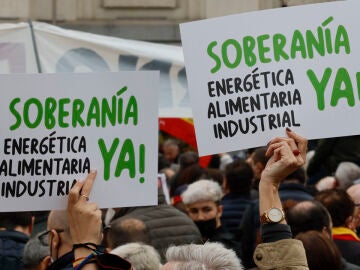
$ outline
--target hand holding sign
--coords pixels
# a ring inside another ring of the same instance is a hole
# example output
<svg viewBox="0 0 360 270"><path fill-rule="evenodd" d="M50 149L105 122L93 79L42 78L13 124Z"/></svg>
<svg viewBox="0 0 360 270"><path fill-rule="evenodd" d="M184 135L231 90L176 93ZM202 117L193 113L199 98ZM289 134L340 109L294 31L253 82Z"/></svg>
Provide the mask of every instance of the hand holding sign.
<svg viewBox="0 0 360 270"><path fill-rule="evenodd" d="M282 180L294 171L305 163L307 150L307 140L289 129L285 129L288 137L277 137L270 141L266 156L270 157L262 174L261 180L273 185L278 186Z"/></svg>
<svg viewBox="0 0 360 270"><path fill-rule="evenodd" d="M86 243L88 242L98 244L100 243L102 234L101 229L101 211L96 203L87 202L92 189L95 179L96 175L96 171L91 171L86 177L85 181L78 181L73 187L70 191L68 199L68 204L67 208L70 231L71 237L74 243Z"/></svg>

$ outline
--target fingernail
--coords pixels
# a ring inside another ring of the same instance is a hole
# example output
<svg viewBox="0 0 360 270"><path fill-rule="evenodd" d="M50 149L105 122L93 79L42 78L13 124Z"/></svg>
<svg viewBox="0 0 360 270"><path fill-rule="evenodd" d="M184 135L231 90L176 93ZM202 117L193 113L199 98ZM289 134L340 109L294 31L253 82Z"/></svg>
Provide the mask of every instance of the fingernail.
<svg viewBox="0 0 360 270"><path fill-rule="evenodd" d="M293 154L296 156L298 156L300 154L299 150L293 150Z"/></svg>
<svg viewBox="0 0 360 270"><path fill-rule="evenodd" d="M286 131L288 132L292 132L292 130L290 128L286 127Z"/></svg>
<svg viewBox="0 0 360 270"><path fill-rule="evenodd" d="M271 143L271 142L270 140L267 144L268 147Z"/></svg>

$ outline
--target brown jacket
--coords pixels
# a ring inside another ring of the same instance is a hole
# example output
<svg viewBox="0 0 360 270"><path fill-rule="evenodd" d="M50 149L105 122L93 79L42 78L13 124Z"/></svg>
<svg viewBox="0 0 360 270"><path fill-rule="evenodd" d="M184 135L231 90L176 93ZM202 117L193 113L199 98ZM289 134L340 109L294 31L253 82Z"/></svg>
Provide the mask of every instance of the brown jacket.
<svg viewBox="0 0 360 270"><path fill-rule="evenodd" d="M274 242L259 244L255 250L253 258L259 270L309 270L306 257L305 250L301 241L293 239L285 239Z"/></svg>

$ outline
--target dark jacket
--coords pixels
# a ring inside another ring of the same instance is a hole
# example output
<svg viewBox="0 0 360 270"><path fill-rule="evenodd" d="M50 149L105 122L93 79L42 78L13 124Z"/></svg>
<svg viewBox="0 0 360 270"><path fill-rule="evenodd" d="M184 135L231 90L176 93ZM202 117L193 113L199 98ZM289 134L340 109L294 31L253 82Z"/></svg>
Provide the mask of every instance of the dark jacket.
<svg viewBox="0 0 360 270"><path fill-rule="evenodd" d="M150 245L151 245L158 251L164 261L164 254L167 248L171 245L178 245L194 243L198 244L202 243L201 235L197 227L189 217L172 206L166 204L164 197L160 195L159 198L159 205L154 206L123 208L116 214L115 218L126 217L130 217L138 219L144 222L148 233Z"/></svg>
<svg viewBox="0 0 360 270"><path fill-rule="evenodd" d="M98 269L101 270L111 269L122 270L130 270L131 268L131 264L127 261L116 255L108 253L104 253L102 254L96 255L97 257L97 261L101 261L101 264L98 264ZM59 258L50 265L47 269L48 270L71 270L75 269L73 267L74 255L73 251L70 251Z"/></svg>
<svg viewBox="0 0 360 270"><path fill-rule="evenodd" d="M335 244L337 245L342 255L347 261L348 262L360 266L360 242L350 241L348 240L334 239Z"/></svg>
<svg viewBox="0 0 360 270"><path fill-rule="evenodd" d="M221 227L217 228L215 232L207 241L214 242L218 242L223 244L226 248L231 249L236 252L237 256L242 259L242 255L240 243L236 241L234 235L229 232L225 226L219 226Z"/></svg>
<svg viewBox="0 0 360 270"><path fill-rule="evenodd" d="M343 257L342 260L342 266L343 268L341 269L346 270L360 270L360 266L347 262Z"/></svg>
<svg viewBox="0 0 360 270"><path fill-rule="evenodd" d="M221 218L221 224L225 225L230 232L236 236L238 236L239 232L239 228L243 217L243 215L246 209L252 201L250 196L243 195L227 194L222 198L221 204L223 207L223 212Z"/></svg>
<svg viewBox="0 0 360 270"><path fill-rule="evenodd" d="M303 184L299 183L289 183L283 182L285 183L280 184L279 191L279 195L282 202L286 202L285 201L290 199L299 202L307 200L313 200L313 197L310 192Z"/></svg>
<svg viewBox="0 0 360 270"><path fill-rule="evenodd" d="M73 266L72 264L74 260L74 255L72 251L65 254L53 262L47 269L48 270L73 270Z"/></svg>
<svg viewBox="0 0 360 270"><path fill-rule="evenodd" d="M26 234L16 231L6 230L2 230L4 231L0 231L0 269L23 270L23 255L24 247L29 238Z"/></svg>
<svg viewBox="0 0 360 270"><path fill-rule="evenodd" d="M350 263L356 264L356 265L360 266L360 239L355 233L355 232L350 229L346 227L343 227L339 226L341 227L333 227L332 230L332 236L335 243L338 247L343 257Z"/></svg>

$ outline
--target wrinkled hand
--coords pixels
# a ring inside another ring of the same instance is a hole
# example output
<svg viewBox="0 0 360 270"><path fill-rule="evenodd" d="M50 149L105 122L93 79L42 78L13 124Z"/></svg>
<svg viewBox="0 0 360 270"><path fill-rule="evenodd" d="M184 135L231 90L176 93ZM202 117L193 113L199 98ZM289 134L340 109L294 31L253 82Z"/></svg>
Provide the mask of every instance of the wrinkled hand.
<svg viewBox="0 0 360 270"><path fill-rule="evenodd" d="M265 156L270 157L270 158L263 172L262 171L261 181L269 182L277 187L283 179L284 179L290 174L305 164L307 149L307 140L289 129L287 129L286 132L289 137L279 137L275 138L269 142L269 146Z"/></svg>
<svg viewBox="0 0 360 270"><path fill-rule="evenodd" d="M96 171L91 171L86 177L85 181L78 181L72 188L69 193L67 209L69 225L70 227L70 233L74 244L79 243L84 243L89 242L97 244L101 243L102 231L101 210L99 209L97 204L88 202L89 198L96 175Z"/></svg>

